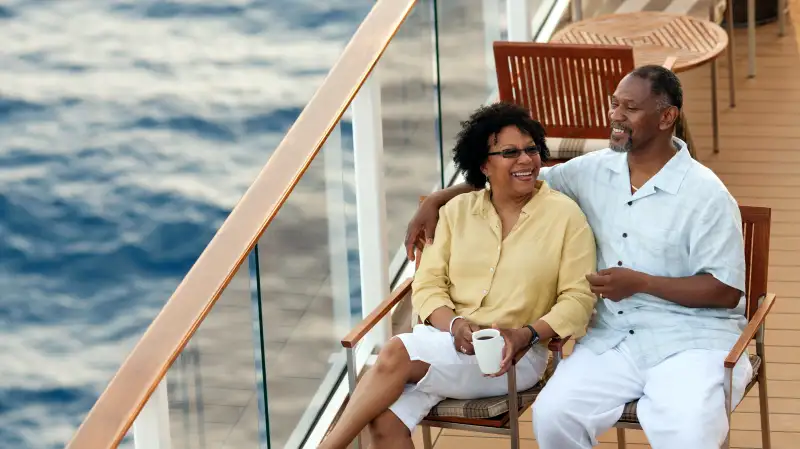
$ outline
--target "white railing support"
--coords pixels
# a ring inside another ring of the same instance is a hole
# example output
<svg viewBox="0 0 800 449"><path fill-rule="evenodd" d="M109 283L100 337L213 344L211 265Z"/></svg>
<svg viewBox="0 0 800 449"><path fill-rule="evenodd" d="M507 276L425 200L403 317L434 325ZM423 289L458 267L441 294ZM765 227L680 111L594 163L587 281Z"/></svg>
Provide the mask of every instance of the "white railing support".
<svg viewBox="0 0 800 449"><path fill-rule="evenodd" d="M162 379L154 392L137 417L133 425L134 445L135 449L171 449L171 444L169 410L169 405L167 392L166 379Z"/></svg>
<svg viewBox="0 0 800 449"><path fill-rule="evenodd" d="M482 10L484 33L484 50L487 80L486 81L487 91L492 92L497 91L497 79L495 67L495 61L493 49L493 42L501 39L500 25L501 13L501 9L498 0L482 0Z"/></svg>
<svg viewBox="0 0 800 449"><path fill-rule="evenodd" d="M369 315L389 294L389 285L386 204L385 198L383 148L380 83L376 67L362 86L352 103L354 159L360 270L362 307L362 317ZM391 330L385 318L375 327L362 344L381 345L389 339Z"/></svg>
<svg viewBox="0 0 800 449"><path fill-rule="evenodd" d="M506 6L507 10L508 41L517 41L530 42L532 38L530 26L531 20L528 0L507 0Z"/></svg>
<svg viewBox="0 0 800 449"><path fill-rule="evenodd" d="M582 20L582 0L571 0L571 16L572 22L576 22Z"/></svg>

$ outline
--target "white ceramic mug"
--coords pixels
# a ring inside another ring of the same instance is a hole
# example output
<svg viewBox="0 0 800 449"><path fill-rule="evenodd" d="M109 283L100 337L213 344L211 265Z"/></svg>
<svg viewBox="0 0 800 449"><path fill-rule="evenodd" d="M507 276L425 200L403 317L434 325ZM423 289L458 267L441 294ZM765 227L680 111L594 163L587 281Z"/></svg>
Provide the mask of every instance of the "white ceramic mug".
<svg viewBox="0 0 800 449"><path fill-rule="evenodd" d="M482 329L472 334L472 342L480 370L485 374L494 374L500 371L505 341L498 329Z"/></svg>

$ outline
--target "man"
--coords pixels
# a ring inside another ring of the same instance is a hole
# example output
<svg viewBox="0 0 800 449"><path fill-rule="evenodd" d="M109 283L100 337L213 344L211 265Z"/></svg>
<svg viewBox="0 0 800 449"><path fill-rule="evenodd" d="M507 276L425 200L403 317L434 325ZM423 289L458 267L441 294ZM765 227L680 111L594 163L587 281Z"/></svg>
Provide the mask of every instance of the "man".
<svg viewBox="0 0 800 449"><path fill-rule="evenodd" d="M533 423L539 446L544 449L582 449L596 446L598 436L616 424L626 403L639 398L638 417L653 449L718 449L729 431L725 405L723 361L747 323L744 314L745 267L741 220L737 203L714 173L690 157L686 143L672 136L682 105L682 89L675 73L658 66L642 66L623 78L613 96L609 115L611 126L610 147L541 171L540 179L579 202L597 238L598 272L586 275L599 299L594 320L572 354L565 359L533 405ZM410 259L421 234L431 243L439 206L470 188L460 185L432 194L409 225L406 243ZM753 371L746 356L733 370L733 406L739 402Z"/></svg>

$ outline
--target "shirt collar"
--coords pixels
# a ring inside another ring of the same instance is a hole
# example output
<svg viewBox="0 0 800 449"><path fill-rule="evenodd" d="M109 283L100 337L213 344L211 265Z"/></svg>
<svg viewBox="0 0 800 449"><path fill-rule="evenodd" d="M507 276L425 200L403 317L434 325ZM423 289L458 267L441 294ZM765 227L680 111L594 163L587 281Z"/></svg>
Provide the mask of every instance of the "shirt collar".
<svg viewBox="0 0 800 449"><path fill-rule="evenodd" d="M672 140L675 145L679 147L678 151L650 181L652 186L671 194L677 194L681 184L692 164L692 159L688 149L688 145L682 140L674 136ZM627 157L627 153L618 153L613 161L609 164L608 168L615 173L623 173L628 170Z"/></svg>
<svg viewBox="0 0 800 449"><path fill-rule="evenodd" d="M488 212L490 208L494 208L491 202L491 190L487 187L478 198L472 209L472 214L479 215L485 218L488 217ZM535 183L537 191L535 195L528 202L522 209L523 214L530 215L536 203L535 199L548 193L550 189L546 182L538 179Z"/></svg>

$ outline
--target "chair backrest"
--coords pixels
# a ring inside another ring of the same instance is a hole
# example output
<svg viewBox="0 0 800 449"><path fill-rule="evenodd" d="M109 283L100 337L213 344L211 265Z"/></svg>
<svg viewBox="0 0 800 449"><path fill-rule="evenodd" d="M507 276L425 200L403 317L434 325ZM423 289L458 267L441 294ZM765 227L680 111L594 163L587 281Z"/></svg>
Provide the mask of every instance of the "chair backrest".
<svg viewBox="0 0 800 449"><path fill-rule="evenodd" d="M745 250L746 272L746 298L747 302L746 313L748 320L752 318L759 306L759 299L767 293L769 260L771 209L763 207L740 206L742 220Z"/></svg>
<svg viewBox="0 0 800 449"><path fill-rule="evenodd" d="M608 139L610 125L608 119L610 99L617 85L625 75L634 69L633 49L628 46L514 42L498 41L493 44L499 91L499 100L518 104L527 107L535 119L542 123L550 137L594 139Z"/></svg>

